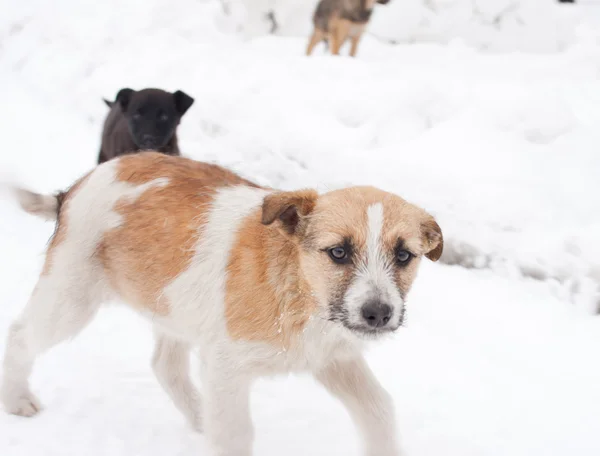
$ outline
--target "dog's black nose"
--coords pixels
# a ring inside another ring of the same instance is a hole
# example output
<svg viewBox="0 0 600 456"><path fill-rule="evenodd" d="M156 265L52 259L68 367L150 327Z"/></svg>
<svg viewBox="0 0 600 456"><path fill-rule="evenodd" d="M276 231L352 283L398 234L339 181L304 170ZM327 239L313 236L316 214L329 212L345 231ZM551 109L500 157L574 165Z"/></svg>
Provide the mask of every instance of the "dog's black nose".
<svg viewBox="0 0 600 456"><path fill-rule="evenodd" d="M363 318L369 326L376 328L384 327L390 321L393 312L391 306L378 300L372 300L363 305L362 310L362 314Z"/></svg>
<svg viewBox="0 0 600 456"><path fill-rule="evenodd" d="M154 136L150 135L143 135L141 142L143 146L154 146L156 142Z"/></svg>

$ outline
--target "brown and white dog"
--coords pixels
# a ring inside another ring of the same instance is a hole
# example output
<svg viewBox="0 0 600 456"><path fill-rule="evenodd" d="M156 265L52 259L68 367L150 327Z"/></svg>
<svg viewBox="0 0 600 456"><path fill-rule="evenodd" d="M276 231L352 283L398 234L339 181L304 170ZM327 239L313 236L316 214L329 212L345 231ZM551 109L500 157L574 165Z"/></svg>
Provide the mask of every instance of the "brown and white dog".
<svg viewBox="0 0 600 456"><path fill-rule="evenodd" d="M390 0L320 0L313 15L314 30L305 53L310 56L316 45L325 40L331 47L331 53L338 56L340 49L346 40L350 39L351 43L350 56L356 56L359 42L367 24L371 17L375 3L387 4Z"/></svg>
<svg viewBox="0 0 600 456"><path fill-rule="evenodd" d="M103 302L114 299L123 301L150 319L157 333L153 367L159 382L194 428L203 429L217 456L251 456L253 435L248 394L253 380L262 375L308 371L345 404L364 438L365 454L372 456L398 456L400 452L392 399L373 376L360 352L364 343L391 333L402 325L406 298L423 255L434 261L441 256L443 242L441 230L430 214L395 195L370 187L355 187L321 194L313 190L283 191L262 188L218 166L150 152L119 157L97 167L59 196L45 196L17 189L21 205L26 211L58 222L50 242L41 276L23 313L10 327L4 362L0 398L8 413L32 417L41 407L27 384L35 358L50 347L75 335L88 324ZM189 349L199 347L204 401L189 376Z"/></svg>

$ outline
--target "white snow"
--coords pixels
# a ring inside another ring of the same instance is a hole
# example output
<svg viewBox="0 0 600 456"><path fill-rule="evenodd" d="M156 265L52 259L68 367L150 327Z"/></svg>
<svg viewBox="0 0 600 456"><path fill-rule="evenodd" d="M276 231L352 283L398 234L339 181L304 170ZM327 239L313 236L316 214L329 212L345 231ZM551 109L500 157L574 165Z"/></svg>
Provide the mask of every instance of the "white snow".
<svg viewBox="0 0 600 456"><path fill-rule="evenodd" d="M581 12L570 5L561 5L555 0L393 0L384 6L377 5L367 33L386 41L407 43L424 41L444 43L459 39L479 48L497 51L520 50L543 52L561 50L573 43L574 29ZM256 36L268 32L272 25L266 14L270 11L274 12L279 26L278 35L307 35L312 27L311 20L312 14L319 0L218 0L224 5L223 14L226 18L220 24L242 31L248 36Z"/></svg>
<svg viewBox="0 0 600 456"><path fill-rule="evenodd" d="M321 191L350 184L372 184L397 193L427 209L437 217L447 241L443 264L425 263L409 298L409 325L392 338L374 346L367 359L394 397L407 456L597 456L600 452L600 362L600 317L593 314L600 303L600 129L600 4L560 7L568 20L585 16L587 24L570 30L572 40L561 51L485 53L461 41L389 45L369 35L363 40L357 59L329 57L320 49L311 59L303 56L307 37L292 34L244 40L231 33L219 1L106 0L102 2L31 0L11 3L0 15L0 84L2 91L0 180L14 180L42 192L65 188L95 164L105 107L100 97L112 98L121 87L182 89L197 99L179 127L182 151L193 158L222 163L261 183L289 189L316 185ZM149 325L129 311L117 306L106 309L76 341L57 347L39 361L32 383L47 409L31 421L0 413L0 456L147 456L208 454L202 436L193 434L157 384L148 365L152 346ZM360 455L356 433L342 407L307 377L264 379L256 384L251 404L257 427L256 455ZM34 284L53 225L21 213L12 201L0 199L0 278L0 350L9 324L23 306ZM508 30L492 40L491 49L505 49ZM537 47L524 28L525 50Z"/></svg>

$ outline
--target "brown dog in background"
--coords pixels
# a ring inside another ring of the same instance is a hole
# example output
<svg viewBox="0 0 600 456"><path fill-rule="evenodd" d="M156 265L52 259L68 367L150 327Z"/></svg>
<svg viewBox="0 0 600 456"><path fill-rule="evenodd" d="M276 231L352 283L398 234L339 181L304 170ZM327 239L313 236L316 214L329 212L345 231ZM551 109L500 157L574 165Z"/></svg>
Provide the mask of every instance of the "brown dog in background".
<svg viewBox="0 0 600 456"><path fill-rule="evenodd" d="M316 45L322 41L330 43L332 55L339 55L339 50L346 40L350 38L351 44L350 56L355 57L359 41L370 18L375 4L387 4L390 0L321 0L316 9L313 18L314 30L309 42L306 54L310 56Z"/></svg>

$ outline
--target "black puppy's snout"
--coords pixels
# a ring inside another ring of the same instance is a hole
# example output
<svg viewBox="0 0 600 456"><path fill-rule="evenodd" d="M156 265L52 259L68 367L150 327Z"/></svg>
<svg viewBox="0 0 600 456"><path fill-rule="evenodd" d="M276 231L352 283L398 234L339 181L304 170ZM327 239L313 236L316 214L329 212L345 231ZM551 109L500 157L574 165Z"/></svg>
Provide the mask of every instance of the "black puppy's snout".
<svg viewBox="0 0 600 456"><path fill-rule="evenodd" d="M149 148L159 147L159 142L155 136L150 134L144 134L140 139L140 144L138 144L142 147Z"/></svg>
<svg viewBox="0 0 600 456"><path fill-rule="evenodd" d="M393 310L391 306L378 300L372 300L363 305L362 310L362 317L368 325L375 328L379 328L387 325L391 318L393 313Z"/></svg>

